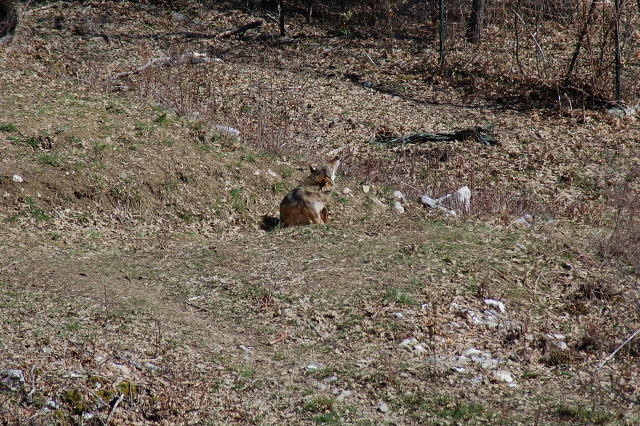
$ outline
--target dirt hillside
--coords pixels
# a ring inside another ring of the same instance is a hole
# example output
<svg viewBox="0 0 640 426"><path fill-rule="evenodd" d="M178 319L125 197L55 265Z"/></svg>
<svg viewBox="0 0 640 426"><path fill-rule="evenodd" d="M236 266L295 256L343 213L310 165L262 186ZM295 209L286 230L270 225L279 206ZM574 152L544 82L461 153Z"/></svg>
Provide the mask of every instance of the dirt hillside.
<svg viewBox="0 0 640 426"><path fill-rule="evenodd" d="M0 421L8 424L639 424L640 341L625 342L640 326L636 215L640 129L637 117L615 117L602 110L566 111L506 106L489 91L467 92L437 76L426 77L420 67L438 55L417 39L339 37L322 27L291 19L288 39L277 38L277 25L258 13L188 4L180 8L95 1L20 5L21 20L12 42L0 47ZM273 228L281 198L305 176L309 166L337 155L344 160L330 204L331 220L326 226ZM489 147L473 139L392 146L374 143L376 136L448 131L478 126L491 128L500 143ZM417 195L441 196L466 184L472 192L470 212L453 215L421 205ZM228 38L208 37L260 18L262 26Z"/></svg>

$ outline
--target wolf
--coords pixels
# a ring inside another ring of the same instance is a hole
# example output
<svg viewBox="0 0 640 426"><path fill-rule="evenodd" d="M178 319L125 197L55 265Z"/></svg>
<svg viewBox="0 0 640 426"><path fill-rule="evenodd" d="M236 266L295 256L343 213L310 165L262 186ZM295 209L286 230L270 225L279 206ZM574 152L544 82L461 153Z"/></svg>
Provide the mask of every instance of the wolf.
<svg viewBox="0 0 640 426"><path fill-rule="evenodd" d="M335 186L336 173L341 161L338 156L319 167L309 166L310 170L310 175L306 178L295 188L285 196L280 205L280 222L283 227L312 224L327 224L329 214L325 205Z"/></svg>

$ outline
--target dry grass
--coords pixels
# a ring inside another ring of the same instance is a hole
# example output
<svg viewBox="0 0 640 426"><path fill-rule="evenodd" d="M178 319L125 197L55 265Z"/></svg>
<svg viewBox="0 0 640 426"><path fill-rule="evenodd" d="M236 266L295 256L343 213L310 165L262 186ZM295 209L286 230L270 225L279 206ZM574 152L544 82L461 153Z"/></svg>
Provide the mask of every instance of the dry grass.
<svg viewBox="0 0 640 426"><path fill-rule="evenodd" d="M594 377L592 368L629 336L639 321L637 275L615 257L602 256L593 246L611 224L618 223L618 254L633 262L624 247L633 231L636 203L631 197L604 198L607 179L638 157L634 123L587 112L590 124L544 112L469 108L461 95L447 87L440 95L396 61L423 60L406 41L386 50L388 41L313 38L282 45L259 33L227 41L152 39L138 25L145 21L150 32L184 29L162 9L111 6L68 6L68 21L74 23L90 12L120 44L49 28L52 9L28 15L12 48L3 51L6 70L27 69L0 83L7 109L0 127L2 151L0 230L0 368L18 368L25 373L26 385L18 392L1 391L0 419L10 422L112 423L369 424L486 423L530 424L638 423L638 345L633 341ZM304 173L305 161L325 158L338 151L344 161L327 226L258 231L259 218L274 214L283 195ZM379 131L403 134L420 130L447 130L488 121L495 123L502 145L486 148L472 141L386 149L367 143ZM455 220L421 207L413 199L422 192L439 196L464 184L473 188L473 214ZM149 70L114 84L108 77L160 55L184 53L190 49L221 57L221 62ZM456 357L471 347L491 353L519 384L511 388L488 371L470 363L461 373L440 366L429 356ZM202 26L224 29L251 16L188 8L182 11L203 21ZM486 297L503 301L507 307L498 329L475 324L469 312L484 313ZM388 204L397 188L409 197L404 216L372 203L370 195ZM88 62L56 64L56 55L71 49ZM533 228L514 227L512 220L524 212L536 216ZM214 131L217 123L239 128L240 141ZM564 335L568 348L559 349L547 338L555 333ZM345 75L356 72L376 88L356 84ZM399 345L413 336L426 353ZM41 58L26 46L38 45L51 55ZM617 220L609 203L620 199ZM11 179L14 173L25 177L20 186ZM362 53L363 47L378 65L374 67ZM76 78L88 83L79 91Z"/></svg>

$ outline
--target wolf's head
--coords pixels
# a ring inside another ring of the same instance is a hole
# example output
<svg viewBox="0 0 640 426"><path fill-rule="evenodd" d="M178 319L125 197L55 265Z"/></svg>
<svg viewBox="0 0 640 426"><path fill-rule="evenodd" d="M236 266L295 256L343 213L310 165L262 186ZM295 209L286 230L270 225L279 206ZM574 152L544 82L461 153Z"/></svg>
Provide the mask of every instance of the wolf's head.
<svg viewBox="0 0 640 426"><path fill-rule="evenodd" d="M335 181L336 176L336 172L339 166L341 161L339 157L335 157L335 158L326 163L319 167L315 167L311 165L309 166L310 168L311 175L325 177L327 177L333 181Z"/></svg>

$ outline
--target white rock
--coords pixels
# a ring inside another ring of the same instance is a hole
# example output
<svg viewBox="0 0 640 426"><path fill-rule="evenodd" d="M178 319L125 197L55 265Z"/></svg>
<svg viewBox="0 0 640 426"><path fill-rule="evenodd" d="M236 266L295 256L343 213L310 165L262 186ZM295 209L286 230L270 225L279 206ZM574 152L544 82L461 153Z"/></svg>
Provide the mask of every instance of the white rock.
<svg viewBox="0 0 640 426"><path fill-rule="evenodd" d="M512 375L509 371L503 370L497 370L493 372L493 374L494 378L500 381L507 383L514 383L514 379Z"/></svg>
<svg viewBox="0 0 640 426"><path fill-rule="evenodd" d="M153 363L149 362L145 362L144 365L145 368L149 371L153 373L155 373L159 371L160 369L161 368L157 365Z"/></svg>
<svg viewBox="0 0 640 426"><path fill-rule="evenodd" d="M269 169L267 170L267 174L268 174L273 177L276 178L278 177L278 174Z"/></svg>
<svg viewBox="0 0 640 426"><path fill-rule="evenodd" d="M415 344L417 345L414 345L412 350L414 354L422 354L427 352L427 350L424 346L420 344Z"/></svg>
<svg viewBox="0 0 640 426"><path fill-rule="evenodd" d="M304 367L304 370L308 372L312 372L320 370L323 367L322 364L317 363L315 362L311 362Z"/></svg>
<svg viewBox="0 0 640 426"><path fill-rule="evenodd" d="M515 224L527 227L530 227L532 223L533 219L534 218L530 215L526 213L525 213L516 219L514 221Z"/></svg>
<svg viewBox="0 0 640 426"><path fill-rule="evenodd" d="M437 206L437 202L433 199L426 195L422 195L419 199L420 202L426 206L432 208L436 208Z"/></svg>
<svg viewBox="0 0 640 426"><path fill-rule="evenodd" d="M609 115L620 117L629 117L634 116L637 112L637 108L632 106L615 106L606 110Z"/></svg>
<svg viewBox="0 0 640 426"><path fill-rule="evenodd" d="M563 351L568 350L568 347L564 340L566 336L559 334L548 334L545 336L546 340L549 345L557 348L558 349Z"/></svg>
<svg viewBox="0 0 640 426"><path fill-rule="evenodd" d="M401 214L405 213L405 210L401 203L397 200L396 199L393 203L392 207L395 212L399 214Z"/></svg>
<svg viewBox="0 0 640 426"><path fill-rule="evenodd" d="M363 185L362 187L362 191L366 194L370 192L370 186L368 185Z"/></svg>
<svg viewBox="0 0 640 426"><path fill-rule="evenodd" d="M20 183L22 183L24 181L22 177L16 174L12 176L12 178L13 182Z"/></svg>
<svg viewBox="0 0 640 426"><path fill-rule="evenodd" d="M400 343L400 346L405 347L416 345L418 342L416 338L407 338Z"/></svg>
<svg viewBox="0 0 640 426"><path fill-rule="evenodd" d="M346 195L351 193L351 189L347 187L345 187L344 189L343 187L342 193Z"/></svg>
<svg viewBox="0 0 640 426"><path fill-rule="evenodd" d="M342 401L348 397L352 394L352 391L344 389L340 393L336 398L337 401Z"/></svg>
<svg viewBox="0 0 640 426"><path fill-rule="evenodd" d="M383 402L382 402L378 405L377 410L382 413L387 413L389 410L389 408L387 404Z"/></svg>
<svg viewBox="0 0 640 426"><path fill-rule="evenodd" d="M238 345L238 348L242 350L247 353L252 353L253 349L250 347L243 345Z"/></svg>
<svg viewBox="0 0 640 426"><path fill-rule="evenodd" d="M59 405L52 399L50 399L46 401L43 407L43 411L59 410Z"/></svg>
<svg viewBox="0 0 640 426"><path fill-rule="evenodd" d="M396 200L397 199L402 202L405 202L405 198L403 194L398 190L397 190L393 192L393 195Z"/></svg>
<svg viewBox="0 0 640 426"><path fill-rule="evenodd" d="M437 199L435 203L446 206L454 210L459 210L463 212L470 212L470 206L471 192L467 185L459 188L455 193L447 194Z"/></svg>
<svg viewBox="0 0 640 426"><path fill-rule="evenodd" d="M24 386L25 381L24 376L21 370L15 369L6 369L1 371L0 372L0 384L12 391L17 391L21 390Z"/></svg>
<svg viewBox="0 0 640 426"><path fill-rule="evenodd" d="M398 319L404 319L404 315L400 312L393 312L393 316Z"/></svg>
<svg viewBox="0 0 640 426"><path fill-rule="evenodd" d="M224 133L230 136L235 138L239 138L240 132L239 130L229 126L220 125L216 125L215 128L222 133Z"/></svg>
<svg viewBox="0 0 640 426"><path fill-rule="evenodd" d="M464 351L463 350L462 356L469 357L476 356L482 354L482 351L472 347L473 348L469 348Z"/></svg>
<svg viewBox="0 0 640 426"><path fill-rule="evenodd" d="M369 198L374 206L381 209L387 209L388 206L376 197L374 196L370 196Z"/></svg>
<svg viewBox="0 0 640 426"><path fill-rule="evenodd" d="M506 311L505 305L501 302L493 299L484 299L484 303L491 306L495 307L499 309L501 313L505 313Z"/></svg>
<svg viewBox="0 0 640 426"><path fill-rule="evenodd" d="M449 369L452 371L459 373L463 373L465 370L465 368L463 367L457 366L453 366Z"/></svg>

